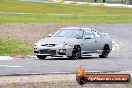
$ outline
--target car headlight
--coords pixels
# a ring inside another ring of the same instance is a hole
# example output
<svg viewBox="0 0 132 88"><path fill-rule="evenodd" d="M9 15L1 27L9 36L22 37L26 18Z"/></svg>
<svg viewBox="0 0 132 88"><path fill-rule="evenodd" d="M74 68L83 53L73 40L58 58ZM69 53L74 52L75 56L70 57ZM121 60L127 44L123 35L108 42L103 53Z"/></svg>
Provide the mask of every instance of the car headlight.
<svg viewBox="0 0 132 88"><path fill-rule="evenodd" d="M64 42L65 43L63 43L65 47L70 47L72 46L68 44Z"/></svg>
<svg viewBox="0 0 132 88"><path fill-rule="evenodd" d="M41 46L41 43L35 43L35 46Z"/></svg>
<svg viewBox="0 0 132 88"><path fill-rule="evenodd" d="M56 46L61 47L70 47L72 46L68 44L64 42L64 43L59 44Z"/></svg>
<svg viewBox="0 0 132 88"><path fill-rule="evenodd" d="M71 47L71 45L66 44L65 47Z"/></svg>
<svg viewBox="0 0 132 88"><path fill-rule="evenodd" d="M56 46L60 47L63 47L63 44L59 44Z"/></svg>
<svg viewBox="0 0 132 88"><path fill-rule="evenodd" d="M69 47L69 45L65 44L59 44L56 46L61 47Z"/></svg>

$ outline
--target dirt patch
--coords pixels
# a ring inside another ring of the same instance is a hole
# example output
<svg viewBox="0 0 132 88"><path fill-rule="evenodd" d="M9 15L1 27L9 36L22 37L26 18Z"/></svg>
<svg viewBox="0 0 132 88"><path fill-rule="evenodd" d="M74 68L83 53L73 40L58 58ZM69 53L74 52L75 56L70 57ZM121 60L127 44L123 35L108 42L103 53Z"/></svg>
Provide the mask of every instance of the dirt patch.
<svg viewBox="0 0 132 88"><path fill-rule="evenodd" d="M71 26L69 27L78 26L84 26L90 27L95 24L1 24L0 27L0 35L4 37L6 37L10 39L25 40L29 42L33 43L38 40L45 37L48 37L48 34L53 33L62 27L67 27Z"/></svg>
<svg viewBox="0 0 132 88"><path fill-rule="evenodd" d="M99 30L103 30L103 29L107 30L120 29L131 29L132 25L132 24L67 24L61 23L63 24L55 23L57 24L53 23L48 23L44 24L40 23L36 23L32 24L0 24L0 36L6 37L10 39L26 40L27 41L33 43L37 40L42 39L40 38L48 37L48 34L53 33L62 27L87 27L94 28Z"/></svg>
<svg viewBox="0 0 132 88"><path fill-rule="evenodd" d="M131 24L65 24L61 23L63 24L55 23L57 24L53 23L54 24L50 23L49 24L47 23L48 24L36 23L34 24L0 24L0 36L2 36L12 39L25 40L31 42L31 43L36 41L37 40L42 39L40 38L48 37L48 34L53 33L62 27L87 27L99 29L114 29L118 28L123 29L123 28L126 29L130 29L132 26Z"/></svg>
<svg viewBox="0 0 132 88"><path fill-rule="evenodd" d="M0 25L0 35L6 37L10 39L23 40L25 40L31 42L31 43L36 41L37 40L47 36L48 34L53 32L57 30L53 29L52 25L35 24L8 24L6 25Z"/></svg>

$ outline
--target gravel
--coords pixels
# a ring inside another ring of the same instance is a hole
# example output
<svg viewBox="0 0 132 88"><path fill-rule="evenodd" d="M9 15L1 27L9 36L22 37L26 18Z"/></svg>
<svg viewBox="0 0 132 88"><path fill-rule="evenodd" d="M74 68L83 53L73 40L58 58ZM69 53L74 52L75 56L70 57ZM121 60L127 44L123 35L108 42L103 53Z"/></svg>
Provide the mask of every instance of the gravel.
<svg viewBox="0 0 132 88"><path fill-rule="evenodd" d="M1 76L0 79L0 88L83 88L81 87L88 88L113 88L111 87L116 88L132 88L132 84L130 83L131 84L124 83L126 84L118 84L120 83L110 84L86 84L82 86L78 85L76 81L76 75L74 74L51 74L49 75L36 75L20 76Z"/></svg>

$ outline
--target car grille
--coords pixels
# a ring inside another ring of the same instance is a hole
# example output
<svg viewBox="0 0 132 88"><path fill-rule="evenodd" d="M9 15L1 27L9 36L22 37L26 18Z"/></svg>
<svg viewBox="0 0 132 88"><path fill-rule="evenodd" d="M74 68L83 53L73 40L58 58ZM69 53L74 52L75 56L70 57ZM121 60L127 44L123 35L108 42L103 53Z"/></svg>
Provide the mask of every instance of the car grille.
<svg viewBox="0 0 132 88"><path fill-rule="evenodd" d="M40 50L40 54L47 54L56 55L56 50L44 49L46 50Z"/></svg>

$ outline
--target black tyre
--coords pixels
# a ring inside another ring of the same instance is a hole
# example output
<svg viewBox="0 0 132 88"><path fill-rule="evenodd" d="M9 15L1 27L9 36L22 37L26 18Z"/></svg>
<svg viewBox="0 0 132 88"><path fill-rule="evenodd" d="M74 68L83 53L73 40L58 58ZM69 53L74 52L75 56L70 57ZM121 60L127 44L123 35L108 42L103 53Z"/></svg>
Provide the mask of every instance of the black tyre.
<svg viewBox="0 0 132 88"><path fill-rule="evenodd" d="M107 58L107 57L110 52L110 50L109 45L105 45L103 49L102 55L99 55L100 58Z"/></svg>
<svg viewBox="0 0 132 88"><path fill-rule="evenodd" d="M48 56L41 55L37 55L38 58L42 60L43 60Z"/></svg>
<svg viewBox="0 0 132 88"><path fill-rule="evenodd" d="M80 58L81 58L81 47L80 46L76 46L73 48L72 55L70 58L76 60Z"/></svg>

